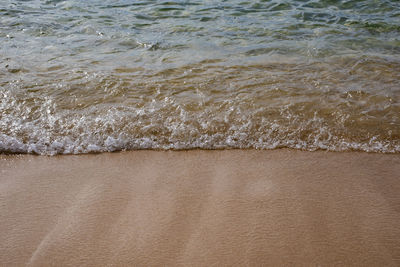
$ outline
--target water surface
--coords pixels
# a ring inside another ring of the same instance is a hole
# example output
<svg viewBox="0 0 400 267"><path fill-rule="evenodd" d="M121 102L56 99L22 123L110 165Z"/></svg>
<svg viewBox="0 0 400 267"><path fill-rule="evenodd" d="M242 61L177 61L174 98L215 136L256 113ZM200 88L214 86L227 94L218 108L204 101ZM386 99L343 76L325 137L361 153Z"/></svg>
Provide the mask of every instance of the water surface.
<svg viewBox="0 0 400 267"><path fill-rule="evenodd" d="M163 1L158 0L136 1L38 1L0 1L0 152L16 152L46 154L81 153L135 149L211 149L244 148L270 149L285 147L307 150L325 149L336 151L355 150L390 153L400 152L400 1L362 1L306 0L268 1Z"/></svg>

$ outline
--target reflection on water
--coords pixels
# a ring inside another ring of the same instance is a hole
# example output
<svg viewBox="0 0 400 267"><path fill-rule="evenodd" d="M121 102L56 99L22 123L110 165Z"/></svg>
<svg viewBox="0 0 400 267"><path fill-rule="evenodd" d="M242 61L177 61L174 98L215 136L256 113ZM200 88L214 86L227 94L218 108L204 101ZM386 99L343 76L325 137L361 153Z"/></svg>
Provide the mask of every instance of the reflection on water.
<svg viewBox="0 0 400 267"><path fill-rule="evenodd" d="M189 1L0 1L0 152L31 152L43 154L80 153L129 149L252 148L266 149L285 147L304 149L355 150L382 152L400 152L400 21L400 3L396 1Z"/></svg>

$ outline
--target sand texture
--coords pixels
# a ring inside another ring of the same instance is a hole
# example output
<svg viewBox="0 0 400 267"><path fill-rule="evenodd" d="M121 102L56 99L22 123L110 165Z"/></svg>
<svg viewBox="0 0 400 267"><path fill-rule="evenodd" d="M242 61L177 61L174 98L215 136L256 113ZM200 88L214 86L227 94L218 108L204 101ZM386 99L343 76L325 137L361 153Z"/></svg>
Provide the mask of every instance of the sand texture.
<svg viewBox="0 0 400 267"><path fill-rule="evenodd" d="M248 150L219 151L185 151L175 152L139 151L90 155L48 157L27 155L0 155L0 266L261 266L400 266L400 155L358 153L306 152L287 150L260 151Z"/></svg>

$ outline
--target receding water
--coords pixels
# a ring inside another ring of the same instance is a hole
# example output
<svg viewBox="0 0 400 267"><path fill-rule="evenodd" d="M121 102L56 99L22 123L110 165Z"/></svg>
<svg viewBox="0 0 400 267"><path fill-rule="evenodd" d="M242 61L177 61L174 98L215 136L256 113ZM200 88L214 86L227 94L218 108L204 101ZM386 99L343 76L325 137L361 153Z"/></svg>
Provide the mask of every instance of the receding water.
<svg viewBox="0 0 400 267"><path fill-rule="evenodd" d="M331 0L265 1L164 1L156 0L134 1L60 1L14 1L0 0L0 152L16 152L46 154L81 153L135 149L182 149L203 148L207 149L246 148L269 149L285 147L308 150L323 149L338 151L355 150L390 153L400 153L400 2L396 0L335 1Z"/></svg>

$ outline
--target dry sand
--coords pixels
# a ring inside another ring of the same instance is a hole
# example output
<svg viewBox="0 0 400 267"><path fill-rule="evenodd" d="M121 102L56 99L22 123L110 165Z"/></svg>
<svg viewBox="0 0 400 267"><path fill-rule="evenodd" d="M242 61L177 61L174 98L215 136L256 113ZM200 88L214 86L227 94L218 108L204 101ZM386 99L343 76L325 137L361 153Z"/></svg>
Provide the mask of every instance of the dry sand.
<svg viewBox="0 0 400 267"><path fill-rule="evenodd" d="M285 150L262 151L231 150L227 151L192 151L170 152L140 151L91 155L49 157L25 155L0 155L0 266L212 266L316 266L400 266L400 155L358 153L308 152Z"/></svg>

